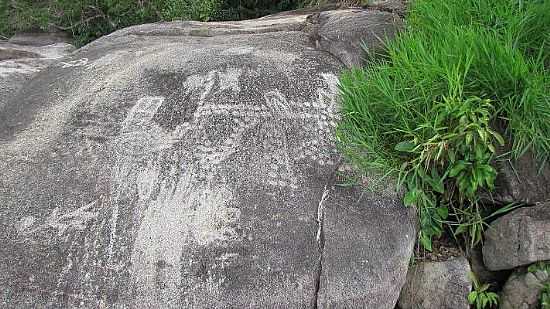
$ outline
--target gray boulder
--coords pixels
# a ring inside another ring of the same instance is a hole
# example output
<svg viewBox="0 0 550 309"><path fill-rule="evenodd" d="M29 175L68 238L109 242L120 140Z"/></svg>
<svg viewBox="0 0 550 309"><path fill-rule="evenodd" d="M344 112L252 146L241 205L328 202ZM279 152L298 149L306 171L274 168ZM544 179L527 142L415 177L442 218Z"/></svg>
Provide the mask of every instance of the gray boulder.
<svg viewBox="0 0 550 309"><path fill-rule="evenodd" d="M407 280L399 299L399 307L402 309L414 309L418 308L429 309L437 309L441 308L456 309L465 309L469 308L467 297L472 287L471 283L468 277L470 271L470 267L467 259L463 257L457 257L441 262L420 262L410 267L407 276Z"/></svg>
<svg viewBox="0 0 550 309"><path fill-rule="evenodd" d="M500 309L535 309L539 308L540 300L540 295L543 283L548 282L549 277L547 272L543 271L538 271L534 273L524 273L520 271L513 273L504 286L500 296Z"/></svg>
<svg viewBox="0 0 550 309"><path fill-rule="evenodd" d="M530 204L539 203L550 201L550 165L547 163L543 165L535 157L532 152L527 152L517 160L501 160L496 162L498 173L495 183L496 189L490 198L501 203L521 202Z"/></svg>
<svg viewBox="0 0 550 309"><path fill-rule="evenodd" d="M36 74L0 106L0 275L3 308L78 308L312 308L325 305L326 295L339 295L329 305L368 308L389 308L395 304L415 237L409 212L397 204L395 195L374 194L356 204L359 190L351 195L334 186L334 174L341 159L334 144L333 132L337 119L337 76L343 67L341 60L311 44L310 24L307 15L291 14L249 21L221 23L173 22L130 27L99 39ZM351 224L365 235L350 238L353 231L344 225ZM327 212L318 212L325 199ZM379 286L391 291L383 297ZM354 270L361 275L346 279ZM362 291L358 300L351 291Z"/></svg>
<svg viewBox="0 0 550 309"><path fill-rule="evenodd" d="M361 66L369 53L372 56L378 52L386 39L394 36L396 32L402 24L401 18L398 15L376 10L349 9L351 10L340 10L323 12L310 18L310 21L319 25L314 31L312 36L315 41L318 48L326 51L338 57L347 67ZM363 54L365 48L367 55Z"/></svg>
<svg viewBox="0 0 550 309"><path fill-rule="evenodd" d="M550 260L550 204L547 203L536 206L517 209L491 223L490 227L485 233L485 241L483 247L483 257L485 264L489 270L495 270L510 269L539 261Z"/></svg>

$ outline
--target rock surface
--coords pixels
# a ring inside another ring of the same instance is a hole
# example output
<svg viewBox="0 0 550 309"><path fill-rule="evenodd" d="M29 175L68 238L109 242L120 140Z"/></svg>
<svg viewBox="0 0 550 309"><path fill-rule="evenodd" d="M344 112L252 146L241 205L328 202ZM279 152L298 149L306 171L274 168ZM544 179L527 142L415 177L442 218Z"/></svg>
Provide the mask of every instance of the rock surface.
<svg viewBox="0 0 550 309"><path fill-rule="evenodd" d="M490 271L485 265L483 259L482 247L480 246L470 250L468 258L470 262L470 266L472 270L479 282L492 284L490 286L497 287L502 287L506 281L509 277L512 271L510 270Z"/></svg>
<svg viewBox="0 0 550 309"><path fill-rule="evenodd" d="M71 43L71 38L67 33L58 31L45 32L39 31L32 31L30 32L24 32L18 33L13 36L9 39L9 43L18 45L39 46L44 46L56 44L61 43Z"/></svg>
<svg viewBox="0 0 550 309"><path fill-rule="evenodd" d="M322 206L324 240L322 254L322 269L319 294L318 308L362 308L393 309L405 279L413 249L416 234L415 229L414 213L412 209L403 207L395 192L366 192L356 188L350 189L338 188L330 193L326 201Z"/></svg>
<svg viewBox="0 0 550 309"><path fill-rule="evenodd" d="M74 50L73 46L67 43L59 43L43 46L20 45L8 42L0 42L0 94L0 110L13 94L14 94L29 80L40 71L48 66L59 62L64 57L68 55Z"/></svg>
<svg viewBox="0 0 550 309"><path fill-rule="evenodd" d="M378 52L383 43L386 39L394 36L401 23L400 17L394 14L389 14L386 12L374 10L358 10L342 10L322 12L310 20L320 25L314 32L313 37L319 49L324 50L336 56L348 67L361 66L364 62L366 56L363 49L372 54Z"/></svg>
<svg viewBox="0 0 550 309"><path fill-rule="evenodd" d="M550 202L536 206L517 209L492 222L489 229L485 233L485 241L483 247L483 257L485 264L489 270L495 270L510 269L539 261L550 260Z"/></svg>
<svg viewBox="0 0 550 309"><path fill-rule="evenodd" d="M541 203L550 201L550 165L547 163L541 166L534 156L531 152L528 152L517 160L505 160L497 162L498 175L495 183L496 187L492 197L495 201L502 203L520 202L530 204Z"/></svg>
<svg viewBox="0 0 550 309"><path fill-rule="evenodd" d="M409 1L405 0L369 0L368 3L367 7L373 9L375 9L383 11L395 13L401 16L405 15L407 10L407 6Z"/></svg>
<svg viewBox="0 0 550 309"><path fill-rule="evenodd" d="M334 186L334 174L340 160L332 137L337 115L337 75L343 67L341 59L314 47L309 30L323 25L310 23L307 15L288 15L241 22L219 23L174 22L136 26L113 33L90 44L44 70L3 101L0 110L0 282L3 308L82 308L308 308L354 304L362 308L389 308L395 304L414 241L411 215L396 203L395 195L372 195L356 203L354 196ZM328 189L331 193L323 216L319 209ZM366 235L354 235L349 225Z"/></svg>
<svg viewBox="0 0 550 309"><path fill-rule="evenodd" d="M511 276L506 283L500 295L500 309L534 309L539 308L539 302L541 289L543 283L548 282L549 276L545 271L538 271L534 273L527 273L517 272L511 275Z"/></svg>
<svg viewBox="0 0 550 309"><path fill-rule="evenodd" d="M471 289L471 283L468 278L470 267L467 259L463 257L457 257L441 262L421 262L409 268L406 283L401 292L399 300L399 307L402 309L414 309L418 308L429 309L438 309L442 308L455 309L465 309L469 308L467 297Z"/></svg>

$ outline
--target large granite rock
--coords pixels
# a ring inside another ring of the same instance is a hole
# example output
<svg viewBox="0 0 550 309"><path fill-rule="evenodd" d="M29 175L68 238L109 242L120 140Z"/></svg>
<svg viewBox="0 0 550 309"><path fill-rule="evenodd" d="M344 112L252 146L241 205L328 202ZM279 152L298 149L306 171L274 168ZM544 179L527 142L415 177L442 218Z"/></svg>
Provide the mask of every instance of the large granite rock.
<svg viewBox="0 0 550 309"><path fill-rule="evenodd" d="M489 270L495 270L510 269L539 261L550 260L550 202L536 206L517 209L491 223L490 227L485 233L485 241L483 247L483 257L485 264Z"/></svg>
<svg viewBox="0 0 550 309"><path fill-rule="evenodd" d="M500 309L535 309L539 308L540 300L540 295L543 285L544 284L549 282L549 274L545 271L536 271L535 273L518 271L512 274L504 286L500 296Z"/></svg>
<svg viewBox="0 0 550 309"><path fill-rule="evenodd" d="M437 309L441 308L456 309L466 309L470 307L467 298L472 286L468 276L470 271L470 267L467 259L463 257L458 257L440 262L419 262L411 267L407 275L407 281L401 292L399 300L399 307L402 309L414 309L418 308L429 309Z"/></svg>
<svg viewBox="0 0 550 309"><path fill-rule="evenodd" d="M311 25L306 15L290 14L250 21L206 24L191 22L160 23L127 28L97 40L39 73L0 106L0 286L3 308L311 308L328 305L327 296L336 295L329 305L368 308L388 308L395 303L414 239L410 214L391 197L375 194L355 205L355 199L334 186L334 173L340 160L332 138L337 118L337 75L343 67L341 60L311 44ZM325 217L319 209L330 190L335 200L327 200ZM391 290L383 298L379 286ZM353 224L360 236L345 224Z"/></svg>

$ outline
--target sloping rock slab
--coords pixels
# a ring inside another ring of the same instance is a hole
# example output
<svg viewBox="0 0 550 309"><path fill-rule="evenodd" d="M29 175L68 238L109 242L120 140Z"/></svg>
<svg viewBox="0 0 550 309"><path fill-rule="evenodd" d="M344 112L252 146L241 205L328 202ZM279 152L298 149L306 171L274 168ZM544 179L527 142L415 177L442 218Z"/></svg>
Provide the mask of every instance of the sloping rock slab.
<svg viewBox="0 0 550 309"><path fill-rule="evenodd" d="M351 188L335 187L328 195L327 199L320 207L320 211L323 215L322 225L324 241L322 260L322 270L319 293L318 308L348 308L393 309L398 299L400 291L405 282L406 276L416 237L414 215L414 209L403 207L396 193L388 192L380 192L375 194L357 187Z"/></svg>
<svg viewBox="0 0 550 309"><path fill-rule="evenodd" d="M307 16L293 16L242 22L206 24L187 22L162 23L128 28L93 42L60 62L40 72L0 107L0 287L3 307L76 308L311 308L316 306L320 262L318 208L326 187L330 187L339 158L332 138L337 116L337 75L343 67L340 60L311 46L309 34L303 31ZM368 248L369 242L392 243L382 257L403 254L401 235L383 235L377 227L374 235L361 241ZM366 289L376 282L389 286L394 278L379 275L374 268L362 278ZM333 270L334 278L343 279L345 275ZM341 237L329 244L349 241ZM382 260L369 265L385 265ZM389 265L402 265L393 259Z"/></svg>
<svg viewBox="0 0 550 309"><path fill-rule="evenodd" d="M491 223L490 227L485 233L485 241L483 247L483 259L488 269L493 270L511 269L539 261L550 260L550 202L536 206L521 208L513 211L498 219Z"/></svg>
<svg viewBox="0 0 550 309"><path fill-rule="evenodd" d="M72 45L65 43L59 43L46 46L27 46L4 42L0 42L0 110L12 96L22 87L24 83L31 79L37 73L50 65L60 62L62 58L74 50Z"/></svg>

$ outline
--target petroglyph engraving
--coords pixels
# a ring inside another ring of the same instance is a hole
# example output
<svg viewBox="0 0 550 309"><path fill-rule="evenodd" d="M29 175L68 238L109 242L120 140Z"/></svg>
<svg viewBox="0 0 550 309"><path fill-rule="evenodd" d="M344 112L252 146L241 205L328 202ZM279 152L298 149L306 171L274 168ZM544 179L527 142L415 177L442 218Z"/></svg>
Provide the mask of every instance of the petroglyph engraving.
<svg viewBox="0 0 550 309"><path fill-rule="evenodd" d="M82 58L80 59L79 59L67 62L60 62L61 67L64 68L78 67L87 65L89 60L87 59L89 58Z"/></svg>
<svg viewBox="0 0 550 309"><path fill-rule="evenodd" d="M260 132L251 146L262 150L256 163L263 167L265 184L277 187L298 189L300 181L295 171L297 162L305 159L322 165L333 164L331 132L335 126L337 78L330 74L320 76L322 86L317 91L318 96L310 102L296 102L288 98L277 88L264 93L262 104L248 104L241 101L220 103L211 96L237 95L242 91L240 81L243 71L234 67L221 71L212 71L202 75L189 76L184 83L185 93L199 98L191 116L170 131L155 123L155 117L167 99L159 96L143 97L129 110L113 147L117 162L112 175L114 182L111 205L109 256L113 255L117 247L116 235L119 203L127 196L138 197L136 209L140 209L141 220L132 252L130 273L133 281L134 295L141 295L136 300L136 304L145 299L158 299L159 304L143 304L147 306L176 306L181 299L181 286L201 286L215 292L225 279L208 275L199 283L194 276L182 273L183 263L194 263L193 256L186 253L185 248L191 246L228 246L245 238L240 227L240 210L233 206L233 194L223 179L214 179L223 163L249 147L250 131ZM289 134L288 127L297 127L309 138L300 138L300 143ZM218 267L226 267L233 262L232 255L227 255ZM168 171L162 160L171 160ZM194 303L183 294L184 302Z"/></svg>
<svg viewBox="0 0 550 309"><path fill-rule="evenodd" d="M95 201L76 209L76 210L66 214L60 214L59 208L55 208L46 219L45 222L34 229L29 228L35 223L35 219L32 217L23 218L19 229L21 234L33 234L40 230L51 229L57 230L58 236L62 236L67 230L72 229L81 231L85 229L89 221L95 219L98 215L98 210L95 209L97 201Z"/></svg>
<svg viewBox="0 0 550 309"><path fill-rule="evenodd" d="M48 65L44 64L38 64L26 63L25 60L3 60L0 69L0 78L9 78L12 74L16 73L21 74L29 74L38 72L42 69Z"/></svg>
<svg viewBox="0 0 550 309"><path fill-rule="evenodd" d="M240 47L237 47L229 48L223 51L222 54L223 55L234 56L250 54L250 53L254 52L254 48L249 46L244 46Z"/></svg>

